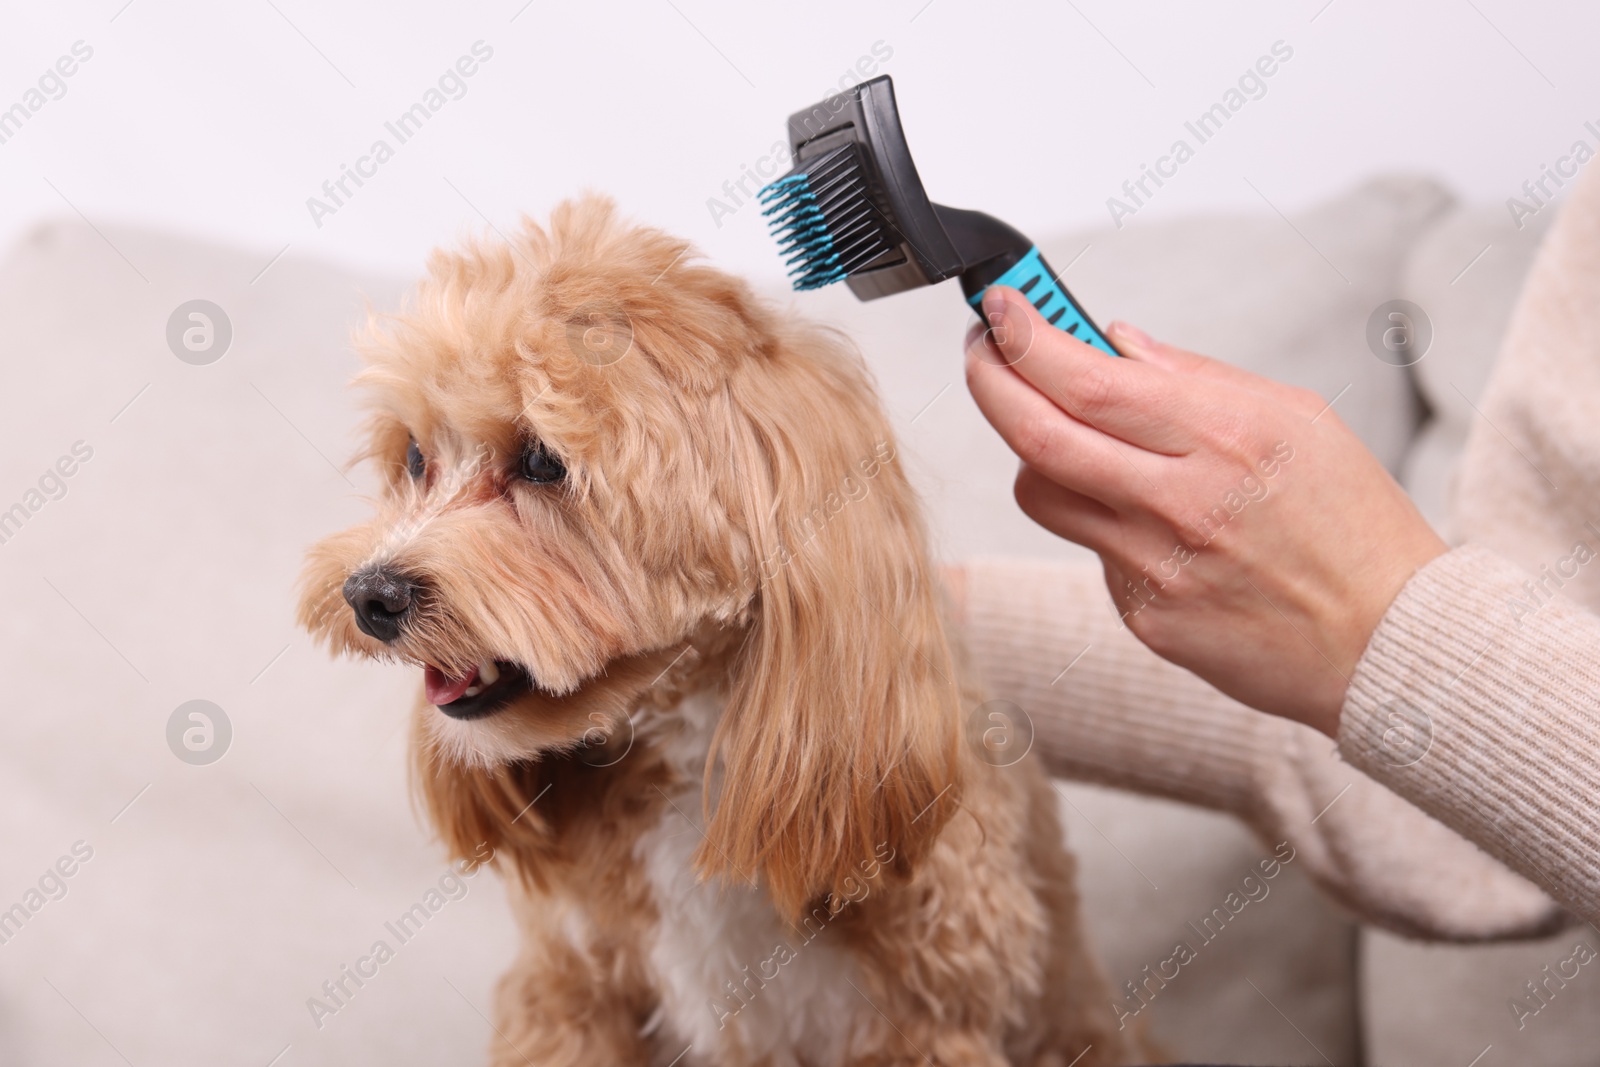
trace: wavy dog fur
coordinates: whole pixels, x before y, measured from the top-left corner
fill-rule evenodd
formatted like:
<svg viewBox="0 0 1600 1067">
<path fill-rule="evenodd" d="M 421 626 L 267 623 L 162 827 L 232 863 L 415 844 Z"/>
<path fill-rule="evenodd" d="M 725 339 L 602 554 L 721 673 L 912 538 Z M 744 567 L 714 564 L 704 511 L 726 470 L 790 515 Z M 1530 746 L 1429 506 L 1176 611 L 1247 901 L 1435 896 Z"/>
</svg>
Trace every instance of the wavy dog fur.
<svg viewBox="0 0 1600 1067">
<path fill-rule="evenodd" d="M 546 230 L 528 221 L 511 243 L 483 240 L 437 253 L 407 310 L 366 330 L 361 384 L 373 402 L 368 453 L 384 476 L 372 521 L 315 545 L 305 566 L 300 621 L 335 651 L 464 673 L 486 659 L 519 665 L 533 685 L 486 718 L 459 721 L 422 702 L 414 712 L 414 777 L 431 821 L 456 857 L 493 849 L 527 942 L 499 997 L 497 1063 L 729 1064 L 1050 1063 L 1129 1063 L 1137 1053 L 1113 1027 L 1106 984 L 1085 949 L 1050 789 L 1031 762 L 995 769 L 963 742 L 963 716 L 979 699 L 951 651 L 920 513 L 868 373 L 845 337 L 761 305 L 742 282 L 694 260 L 685 241 L 619 221 L 609 201 L 590 198 L 558 206 Z M 399 636 L 387 645 L 361 632 L 339 592 L 349 575 L 376 565 L 406 576 L 420 592 Z M 516 463 L 534 442 L 561 459 L 567 476 L 553 485 L 519 478 Z M 412 440 L 427 462 L 420 480 L 406 469 Z M 790 948 L 795 962 L 769 963 L 775 940 Z"/>
</svg>

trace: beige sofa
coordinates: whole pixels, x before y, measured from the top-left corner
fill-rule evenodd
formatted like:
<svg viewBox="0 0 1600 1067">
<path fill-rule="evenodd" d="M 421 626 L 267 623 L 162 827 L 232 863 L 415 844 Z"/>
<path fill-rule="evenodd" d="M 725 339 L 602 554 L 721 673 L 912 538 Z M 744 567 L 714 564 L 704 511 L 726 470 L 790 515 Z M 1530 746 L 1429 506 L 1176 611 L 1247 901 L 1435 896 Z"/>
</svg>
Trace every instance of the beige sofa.
<svg viewBox="0 0 1600 1067">
<path fill-rule="evenodd" d="M 405 792 L 404 713 L 416 680 L 400 670 L 329 661 L 292 627 L 293 582 L 304 545 L 361 515 L 370 474 L 337 470 L 356 442 L 348 334 L 368 306 L 393 307 L 403 283 L 176 236 L 65 221 L 42 223 L 0 263 L 6 414 L 0 429 L 0 511 L 20 501 L 28 515 L 0 544 L 9 707 L 0 755 L 0 906 L 40 901 L 0 944 L 0 1064 L 389 1065 L 479 1061 L 489 1040 L 490 986 L 513 952 L 514 938 L 493 875 L 471 880 L 330 1016 L 307 1005 L 445 874 Z M 1158 335 L 1340 398 L 1337 407 L 1441 524 L 1450 470 L 1538 233 L 1513 231 L 1500 208 L 1465 209 L 1425 179 L 1377 181 L 1287 223 L 1274 214 L 1141 225 L 1044 242 L 1079 297 L 1102 318 L 1127 317 Z M 1584 935 L 1513 947 L 1423 947 L 1363 929 L 1324 901 L 1293 866 L 1151 1005 L 1154 1034 L 1181 1058 L 1236 1063 L 1466 1065 L 1492 1044 L 1482 1063 L 1591 1064 L 1600 1030 L 1600 981 L 1577 980 L 1520 1031 L 1506 1001 Z M 1014 461 L 978 416 L 960 383 L 959 341 L 969 313 L 949 286 L 862 306 L 841 290 L 789 298 L 852 331 L 877 371 L 947 559 L 983 554 L 1059 556 L 1077 551 L 1026 523 L 1009 498 Z M 1223 816 L 1072 784 L 1063 808 L 1099 950 L 1119 983 L 1169 953 L 1175 930 L 1211 909 L 1269 849 Z M 1363 340 L 1369 313 L 1393 296 L 1421 304 L 1435 325 L 1433 349 L 1409 370 L 1377 360 Z M 233 327 L 229 351 L 209 366 L 180 362 L 166 342 L 172 310 L 199 297 L 223 307 Z M 196 698 L 223 708 L 233 735 L 223 758 L 203 766 L 177 759 L 167 737 L 175 708 Z M 71 477 L 45 478 L 77 446 Z"/>
</svg>

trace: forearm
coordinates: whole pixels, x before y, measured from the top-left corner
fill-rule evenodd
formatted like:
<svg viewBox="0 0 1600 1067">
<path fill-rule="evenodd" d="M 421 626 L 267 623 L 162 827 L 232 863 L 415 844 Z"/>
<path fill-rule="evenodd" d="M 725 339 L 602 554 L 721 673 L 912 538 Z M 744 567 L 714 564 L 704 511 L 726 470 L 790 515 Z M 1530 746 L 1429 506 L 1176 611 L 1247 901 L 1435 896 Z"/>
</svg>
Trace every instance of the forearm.
<svg viewBox="0 0 1600 1067">
<path fill-rule="evenodd" d="M 1419 572 L 1390 607 L 1358 665 L 1342 713 L 1339 748 L 1347 760 L 1475 842 L 1536 883 L 1586 921 L 1600 921 L 1600 620 L 1487 550 L 1469 547 L 1456 550 Z"/>
<path fill-rule="evenodd" d="M 1305 726 L 1255 712 L 1151 653 L 1112 615 L 1100 569 L 1096 564 L 1042 564 L 1036 561 L 981 561 L 961 568 L 967 646 L 992 698 L 1012 701 L 1024 710 L 1035 732 L 1035 752 L 1053 774 L 1165 797 L 1237 815 L 1268 843 L 1291 840 L 1316 882 L 1365 920 L 1408 935 L 1466 940 L 1528 935 L 1559 921 L 1548 899 L 1462 838 L 1337 758 L 1327 737 Z"/>
<path fill-rule="evenodd" d="M 1035 750 L 1052 775 L 1117 786 L 1241 815 L 1256 806 L 1254 770 L 1276 731 L 1274 722 L 1226 697 L 1194 675 L 1156 657 L 1133 636 L 1113 613 L 1098 564 L 1043 564 L 1036 561 L 976 561 L 965 566 L 964 638 L 991 698 L 1013 702 L 1024 710 L 1035 733 Z"/>
</svg>

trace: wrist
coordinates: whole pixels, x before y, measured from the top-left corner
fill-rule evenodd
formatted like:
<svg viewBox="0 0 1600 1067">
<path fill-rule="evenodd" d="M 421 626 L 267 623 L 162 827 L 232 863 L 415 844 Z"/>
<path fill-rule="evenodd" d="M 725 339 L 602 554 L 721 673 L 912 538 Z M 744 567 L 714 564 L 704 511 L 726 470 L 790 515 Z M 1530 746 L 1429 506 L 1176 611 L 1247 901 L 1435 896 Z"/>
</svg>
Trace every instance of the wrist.
<svg viewBox="0 0 1600 1067">
<path fill-rule="evenodd" d="M 1354 606 L 1343 630 L 1344 636 L 1336 681 L 1331 681 L 1305 722 L 1337 741 L 1344 708 L 1355 671 L 1379 627 L 1404 588 L 1419 571 L 1449 551 L 1449 546 L 1429 527 L 1423 524 L 1409 544 L 1392 550 L 1381 573 L 1370 586 L 1372 595 Z"/>
</svg>

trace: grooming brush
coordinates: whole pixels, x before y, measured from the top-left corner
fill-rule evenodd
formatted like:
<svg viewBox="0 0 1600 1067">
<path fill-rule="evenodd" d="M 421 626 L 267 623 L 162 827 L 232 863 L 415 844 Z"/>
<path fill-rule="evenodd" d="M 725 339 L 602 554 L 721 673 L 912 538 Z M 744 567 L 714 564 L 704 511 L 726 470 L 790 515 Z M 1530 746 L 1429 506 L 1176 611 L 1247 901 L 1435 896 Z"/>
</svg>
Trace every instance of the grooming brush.
<svg viewBox="0 0 1600 1067">
<path fill-rule="evenodd" d="M 943 206 L 929 201 L 903 134 L 890 77 L 884 74 L 789 117 L 788 132 L 794 168 L 761 190 L 763 212 L 786 260 L 793 288 L 806 291 L 843 279 L 859 299 L 868 300 L 958 277 L 970 306 L 981 315 L 982 294 L 990 285 L 1008 285 L 1027 296 L 1047 322 L 1112 355 L 1119 354 L 1050 268 L 1033 242 L 1009 225 L 987 214 Z"/>
</svg>

